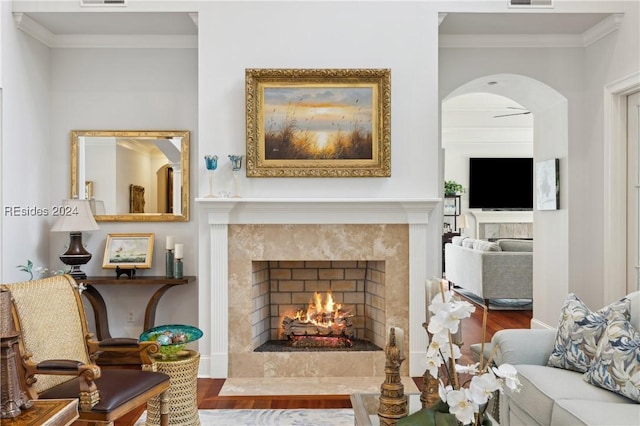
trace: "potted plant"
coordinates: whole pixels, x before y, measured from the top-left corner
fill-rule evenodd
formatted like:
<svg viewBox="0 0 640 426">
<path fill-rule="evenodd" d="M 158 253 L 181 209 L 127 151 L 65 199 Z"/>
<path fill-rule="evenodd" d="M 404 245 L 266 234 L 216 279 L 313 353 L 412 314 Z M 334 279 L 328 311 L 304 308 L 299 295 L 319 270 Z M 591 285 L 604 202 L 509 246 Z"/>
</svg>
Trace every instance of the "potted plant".
<svg viewBox="0 0 640 426">
<path fill-rule="evenodd" d="M 464 192 L 464 187 L 460 184 L 453 180 L 449 180 L 444 182 L 444 195 L 447 196 L 454 196 L 460 194 Z"/>
</svg>

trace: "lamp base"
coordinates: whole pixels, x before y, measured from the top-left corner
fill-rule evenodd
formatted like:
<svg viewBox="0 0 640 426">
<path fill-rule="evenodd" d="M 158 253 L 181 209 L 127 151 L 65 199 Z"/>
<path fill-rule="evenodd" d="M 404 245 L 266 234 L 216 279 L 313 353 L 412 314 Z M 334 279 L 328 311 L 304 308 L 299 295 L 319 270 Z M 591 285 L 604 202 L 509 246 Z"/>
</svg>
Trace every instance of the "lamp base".
<svg viewBox="0 0 640 426">
<path fill-rule="evenodd" d="M 89 252 L 86 251 L 82 242 L 82 232 L 70 232 L 70 237 L 69 246 L 66 252 L 59 257 L 62 262 L 72 268 L 68 273 L 75 279 L 86 279 L 87 275 L 80 270 L 80 266 L 88 263 L 92 256 Z"/>
</svg>

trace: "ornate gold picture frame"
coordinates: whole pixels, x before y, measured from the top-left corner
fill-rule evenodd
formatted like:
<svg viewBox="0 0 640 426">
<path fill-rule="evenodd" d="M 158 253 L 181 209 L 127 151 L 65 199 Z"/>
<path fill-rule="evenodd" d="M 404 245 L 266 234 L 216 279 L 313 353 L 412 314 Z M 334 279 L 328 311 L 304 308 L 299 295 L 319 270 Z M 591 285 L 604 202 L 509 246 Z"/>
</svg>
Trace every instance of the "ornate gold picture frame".
<svg viewBox="0 0 640 426">
<path fill-rule="evenodd" d="M 390 69 L 247 69 L 245 73 L 246 95 L 246 173 L 247 177 L 387 177 L 391 176 L 390 163 Z"/>
</svg>

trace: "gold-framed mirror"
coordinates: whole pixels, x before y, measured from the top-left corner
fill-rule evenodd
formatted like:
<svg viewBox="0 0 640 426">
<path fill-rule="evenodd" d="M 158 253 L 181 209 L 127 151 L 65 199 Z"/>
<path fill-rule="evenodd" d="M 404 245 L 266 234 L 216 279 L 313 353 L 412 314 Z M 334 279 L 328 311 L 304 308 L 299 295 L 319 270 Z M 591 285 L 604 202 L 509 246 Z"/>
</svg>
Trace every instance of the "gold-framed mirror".
<svg viewBox="0 0 640 426">
<path fill-rule="evenodd" d="M 111 222 L 120 221 L 139 222 L 189 221 L 189 153 L 190 131 L 115 131 L 71 130 L 71 198 L 89 199 L 96 221 Z"/>
</svg>

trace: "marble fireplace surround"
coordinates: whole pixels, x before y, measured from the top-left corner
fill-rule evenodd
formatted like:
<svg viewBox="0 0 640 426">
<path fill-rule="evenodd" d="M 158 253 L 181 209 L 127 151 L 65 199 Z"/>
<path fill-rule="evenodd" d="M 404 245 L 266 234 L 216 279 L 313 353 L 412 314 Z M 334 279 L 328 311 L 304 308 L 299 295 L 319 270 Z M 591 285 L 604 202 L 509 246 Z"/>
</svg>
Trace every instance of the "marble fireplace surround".
<svg viewBox="0 0 640 426">
<path fill-rule="evenodd" d="M 441 199 L 286 199 L 264 198 L 196 198 L 199 209 L 199 327 L 205 332 L 198 345 L 201 355 L 199 376 L 220 378 L 245 377 L 379 376 L 384 374 L 384 356 L 383 352 L 254 353 L 251 344 L 251 265 L 254 260 L 382 260 L 386 263 L 387 310 L 387 327 L 397 326 L 405 329 L 405 350 L 408 354 L 403 373 L 415 376 L 423 375 L 427 336 L 421 325 L 425 317 L 424 291 L 426 278 L 436 273 L 437 256 L 430 263 L 427 253 L 439 249 L 440 234 L 428 223 L 432 211 L 441 203 Z"/>
</svg>

